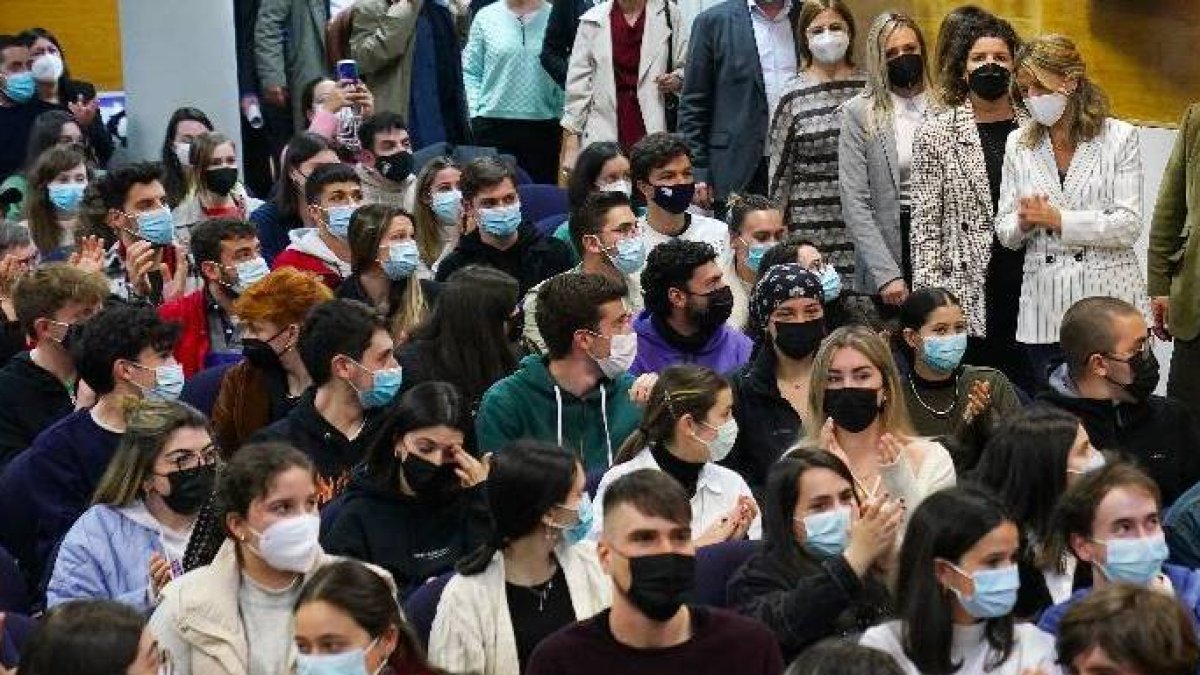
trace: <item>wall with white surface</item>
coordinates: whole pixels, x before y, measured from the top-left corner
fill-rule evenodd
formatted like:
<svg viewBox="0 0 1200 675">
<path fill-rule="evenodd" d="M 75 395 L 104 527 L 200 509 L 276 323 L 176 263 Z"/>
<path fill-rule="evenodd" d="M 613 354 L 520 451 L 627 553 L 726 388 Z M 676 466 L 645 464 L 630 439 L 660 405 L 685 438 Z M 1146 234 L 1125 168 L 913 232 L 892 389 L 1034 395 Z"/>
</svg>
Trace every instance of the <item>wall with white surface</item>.
<svg viewBox="0 0 1200 675">
<path fill-rule="evenodd" d="M 119 10 L 123 80 L 126 106 L 129 146 L 125 154 L 130 159 L 157 159 L 160 155 L 166 123 L 176 108 L 187 106 L 199 108 L 209 116 L 218 130 L 240 142 L 237 74 L 232 3 L 189 0 L 121 0 Z"/>
<path fill-rule="evenodd" d="M 1177 130 L 1153 127 L 1141 127 L 1140 133 L 1144 178 L 1143 218 L 1144 227 L 1136 249 L 1143 264 L 1143 275 L 1145 272 L 1145 265 L 1149 228 L 1164 170 L 1173 148 L 1177 134 Z M 1156 349 L 1156 354 L 1160 362 L 1163 375 L 1158 392 L 1164 395 L 1172 350 L 1171 342 L 1159 342 Z"/>
</svg>

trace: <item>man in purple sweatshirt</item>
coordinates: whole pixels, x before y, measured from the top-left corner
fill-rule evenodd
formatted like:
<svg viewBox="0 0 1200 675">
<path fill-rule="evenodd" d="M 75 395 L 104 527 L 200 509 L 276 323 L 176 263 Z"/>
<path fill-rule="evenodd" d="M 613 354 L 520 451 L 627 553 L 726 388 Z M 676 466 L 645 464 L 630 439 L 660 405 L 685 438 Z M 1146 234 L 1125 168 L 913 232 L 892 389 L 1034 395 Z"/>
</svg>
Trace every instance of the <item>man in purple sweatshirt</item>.
<svg viewBox="0 0 1200 675">
<path fill-rule="evenodd" d="M 681 363 L 702 365 L 724 375 L 747 363 L 753 344 L 746 335 L 725 325 L 733 309 L 733 295 L 717 261 L 717 252 L 707 243 L 677 239 L 658 245 L 650 253 L 640 279 L 646 308 L 635 321 L 634 328 L 638 336 L 638 354 L 630 370 L 632 375 L 659 371 L 668 366 Z"/>
</svg>

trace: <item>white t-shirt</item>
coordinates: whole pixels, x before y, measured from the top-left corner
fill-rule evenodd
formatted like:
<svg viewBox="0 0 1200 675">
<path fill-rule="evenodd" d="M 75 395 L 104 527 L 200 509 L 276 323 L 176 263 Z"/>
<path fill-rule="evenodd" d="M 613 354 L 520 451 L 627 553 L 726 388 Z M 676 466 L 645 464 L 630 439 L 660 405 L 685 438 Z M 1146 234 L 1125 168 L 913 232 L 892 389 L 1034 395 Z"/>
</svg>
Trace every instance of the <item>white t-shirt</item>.
<svg viewBox="0 0 1200 675">
<path fill-rule="evenodd" d="M 645 246 L 648 255 L 658 245 L 674 239 L 709 243 L 717 253 L 718 258 L 717 263 L 723 269 L 728 265 L 730 254 L 729 237 L 729 227 L 725 222 L 709 217 L 688 212 L 685 213 L 686 223 L 685 229 L 677 236 L 673 237 L 661 233 L 653 229 L 644 216 L 639 219 L 638 223 Z"/>
<path fill-rule="evenodd" d="M 893 92 L 889 92 L 893 104 L 897 158 L 901 180 L 901 201 L 905 204 L 909 204 L 909 179 L 911 171 L 912 151 L 916 132 L 924 121 L 928 110 L 928 96 L 924 92 L 910 98 L 901 97 Z"/>
<path fill-rule="evenodd" d="M 963 664 L 958 672 L 964 675 L 984 674 L 991 675 L 1021 675 L 1025 669 L 1042 668 L 1045 675 L 1059 675 L 1063 672 L 1055 663 L 1057 659 L 1054 637 L 1027 623 L 1021 623 L 1014 626 L 1014 646 L 1009 658 L 993 671 L 984 668 L 994 656 L 984 636 L 985 621 L 969 626 L 955 625 L 951 653 L 952 661 Z M 906 675 L 923 675 L 909 660 L 903 649 L 901 635 L 901 622 L 894 621 L 868 629 L 862 636 L 859 644 L 891 654 Z"/>
</svg>

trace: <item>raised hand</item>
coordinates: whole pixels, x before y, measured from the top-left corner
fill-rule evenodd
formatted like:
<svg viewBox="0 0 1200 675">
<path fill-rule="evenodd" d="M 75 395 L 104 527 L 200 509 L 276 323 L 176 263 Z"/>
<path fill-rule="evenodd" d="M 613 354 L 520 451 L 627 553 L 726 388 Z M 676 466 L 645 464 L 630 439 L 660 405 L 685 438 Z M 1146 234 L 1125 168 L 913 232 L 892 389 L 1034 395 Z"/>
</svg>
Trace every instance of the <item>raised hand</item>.
<svg viewBox="0 0 1200 675">
<path fill-rule="evenodd" d="M 972 385 L 968 397 L 968 403 L 963 414 L 963 423 L 967 425 L 971 424 L 975 419 L 987 411 L 991 401 L 991 387 L 989 382 L 982 380 L 977 380 Z"/>
<path fill-rule="evenodd" d="M 102 239 L 96 236 L 87 236 L 80 240 L 76 250 L 68 260 L 69 264 L 89 273 L 94 273 L 103 271 L 105 267 L 106 250 Z"/>
<path fill-rule="evenodd" d="M 454 446 L 454 456 L 457 467 L 455 471 L 463 488 L 470 488 L 486 481 L 490 472 L 491 454 L 485 454 L 481 459 L 477 459 L 467 452 L 460 446 Z"/>
<path fill-rule="evenodd" d="M 866 502 L 862 507 L 859 519 L 851 524 L 849 541 L 844 556 L 849 564 L 861 577 L 877 562 L 894 548 L 897 533 L 903 521 L 905 509 L 902 504 L 888 500 Z"/>
</svg>

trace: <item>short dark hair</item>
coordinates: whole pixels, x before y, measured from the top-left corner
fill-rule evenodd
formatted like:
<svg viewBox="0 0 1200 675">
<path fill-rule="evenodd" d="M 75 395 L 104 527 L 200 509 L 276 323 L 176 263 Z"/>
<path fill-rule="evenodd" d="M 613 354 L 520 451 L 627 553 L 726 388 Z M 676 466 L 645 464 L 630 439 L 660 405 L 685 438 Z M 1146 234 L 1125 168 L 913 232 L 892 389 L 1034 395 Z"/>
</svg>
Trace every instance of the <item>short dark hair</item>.
<svg viewBox="0 0 1200 675">
<path fill-rule="evenodd" d="M 1077 376 L 1083 373 L 1091 356 L 1098 353 L 1109 354 L 1116 347 L 1117 339 L 1113 329 L 1114 318 L 1140 314 L 1139 310 L 1126 301 L 1110 297 L 1098 296 L 1085 298 L 1074 303 L 1064 314 L 1060 328 L 1060 341 L 1070 375 Z"/>
<path fill-rule="evenodd" d="M 640 278 L 644 296 L 645 307 L 653 314 L 661 317 L 670 313 L 671 307 L 668 293 L 671 288 L 684 289 L 697 268 L 717 259 L 717 253 L 709 243 L 676 239 L 657 245 L 649 254 Z"/>
<path fill-rule="evenodd" d="M 687 495 L 681 485 L 667 473 L 657 469 L 646 468 L 631 472 L 612 482 L 605 492 L 602 507 L 603 517 L 606 521 L 614 510 L 624 504 L 629 504 L 643 515 L 662 518 L 688 528 L 691 522 L 691 506 Z"/>
<path fill-rule="evenodd" d="M 387 110 L 378 112 L 362 121 L 358 130 L 358 138 L 364 150 L 372 151 L 376 137 L 380 133 L 391 131 L 407 131 L 405 118 L 399 113 Z"/>
<path fill-rule="evenodd" d="M 746 217 L 751 213 L 759 211 L 782 211 L 782 207 L 775 201 L 765 196 L 756 194 L 731 194 L 727 200 L 728 212 L 728 224 L 730 232 L 734 234 L 739 233 Z"/>
<path fill-rule="evenodd" d="M 1110 584 L 1105 587 L 1094 589 L 1069 608 L 1059 623 L 1056 643 L 1058 664 L 1064 667 L 1064 672 L 1074 672 L 1074 660 L 1098 646 L 1116 664 L 1145 674 L 1164 675 L 1188 675 L 1195 673 L 1200 659 L 1200 648 L 1191 616 L 1173 595 L 1128 584 Z"/>
<path fill-rule="evenodd" d="M 23 675 L 55 675 L 59 673 L 71 673 L 75 675 L 100 675 L 126 672 L 138 657 L 140 641 L 146 624 L 146 618 L 131 606 L 111 600 L 89 599 L 66 602 L 48 610 L 22 651 L 18 670 Z"/>
<path fill-rule="evenodd" d="M 0 51 L 13 47 L 28 47 L 30 44 L 26 38 L 22 35 L 0 34 Z"/>
<path fill-rule="evenodd" d="M 160 353 L 171 353 L 180 334 L 180 325 L 163 321 L 153 307 L 116 303 L 103 310 L 85 323 L 79 338 L 71 343 L 71 353 L 79 375 L 98 396 L 109 393 L 116 387 L 112 371 L 114 362 L 121 359 L 135 361 L 143 350 L 149 348 Z"/>
<path fill-rule="evenodd" d="M 631 176 L 635 185 L 639 182 L 648 182 L 651 171 L 664 166 L 680 156 L 693 157 L 690 148 L 680 136 L 664 132 L 648 133 L 630 149 Z"/>
<path fill-rule="evenodd" d="M 626 290 L 625 285 L 605 275 L 569 272 L 548 279 L 538 292 L 536 320 L 538 328 L 547 346 L 548 356 L 552 359 L 564 358 L 570 354 L 575 332 L 581 330 L 596 330 L 600 317 L 600 305 L 624 298 Z"/>
<path fill-rule="evenodd" d="M 122 210 L 129 192 L 134 185 L 144 185 L 157 181 L 161 182 L 163 178 L 163 169 L 161 163 L 144 161 L 133 163 L 111 170 L 89 184 L 85 198 L 89 203 L 96 202 L 101 208 L 96 212 L 103 219 L 111 209 Z"/>
<path fill-rule="evenodd" d="M 896 605 L 904 626 L 903 650 L 918 671 L 925 673 L 954 673 L 962 665 L 954 663 L 952 655 L 952 599 L 937 579 L 935 561 L 945 560 L 957 565 L 965 553 L 990 532 L 1005 523 L 1015 524 L 1002 503 L 989 492 L 977 486 L 965 485 L 940 490 L 929 496 L 913 511 L 900 553 L 898 578 L 904 581 L 897 586 Z M 1015 644 L 1012 614 L 985 621 L 984 637 L 991 650 L 984 670 L 992 670 L 1008 660 Z"/>
<path fill-rule="evenodd" d="M 359 361 L 377 331 L 386 331 L 386 325 L 377 312 L 365 304 L 354 300 L 336 298 L 317 306 L 310 312 L 301 329 L 297 349 L 303 363 L 316 386 L 324 385 L 331 378 L 331 361 L 335 356 L 342 354 Z"/>
<path fill-rule="evenodd" d="M 515 170 L 509 163 L 496 156 L 481 156 L 471 160 L 463 167 L 459 185 L 464 200 L 468 203 L 481 191 L 497 186 L 507 179 L 511 181 L 515 188 L 517 181 Z"/>
<path fill-rule="evenodd" d="M 340 163 L 325 164 L 317 166 L 307 178 L 304 187 L 306 200 L 310 204 L 318 204 L 321 191 L 328 185 L 336 183 L 353 183 L 361 185 L 361 179 L 352 167 Z"/>
<path fill-rule="evenodd" d="M 621 207 L 632 207 L 632 203 L 629 197 L 620 192 L 597 192 L 586 197 L 581 205 L 572 212 L 569 221 L 569 229 L 572 240 L 577 250 L 583 251 L 582 239 L 586 236 L 598 235 L 602 228 L 604 219 L 610 210 Z"/>
<path fill-rule="evenodd" d="M 1073 534 L 1091 539 L 1096 510 L 1105 497 L 1115 489 L 1126 487 L 1140 489 L 1148 494 L 1161 506 L 1161 492 L 1156 482 L 1137 466 L 1124 461 L 1113 461 L 1098 469 L 1084 474 L 1063 494 L 1054 512 L 1052 540 L 1046 544 L 1059 553 L 1071 552 L 1070 540 Z"/>
<path fill-rule="evenodd" d="M 257 231 L 254 225 L 245 221 L 234 219 L 212 219 L 199 222 L 191 228 L 190 248 L 197 264 L 207 261 L 220 261 L 221 243 L 243 238 L 257 237 Z"/>
</svg>

